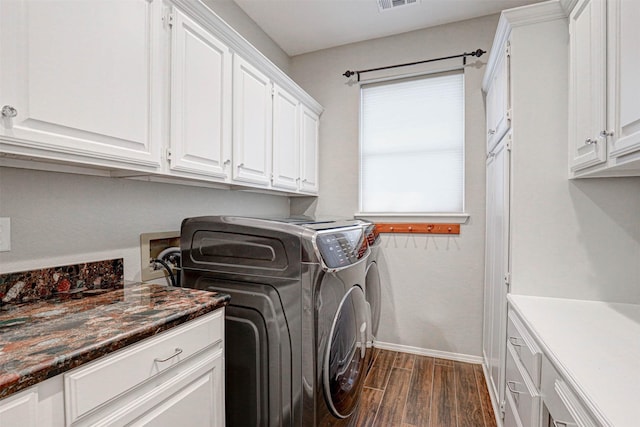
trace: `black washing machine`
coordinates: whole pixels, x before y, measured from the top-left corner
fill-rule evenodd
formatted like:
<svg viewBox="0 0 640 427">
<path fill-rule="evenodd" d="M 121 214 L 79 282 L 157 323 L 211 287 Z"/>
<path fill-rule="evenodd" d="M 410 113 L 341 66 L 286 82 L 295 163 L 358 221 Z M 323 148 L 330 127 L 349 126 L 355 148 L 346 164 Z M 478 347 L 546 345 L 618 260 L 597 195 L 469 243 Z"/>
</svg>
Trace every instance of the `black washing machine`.
<svg viewBox="0 0 640 427">
<path fill-rule="evenodd" d="M 209 216 L 183 220 L 181 234 L 182 286 L 223 292 L 232 296 L 226 309 L 225 360 L 226 425 L 230 427 L 271 426 L 334 426 L 353 425 L 364 380 L 371 358 L 372 337 L 370 312 L 363 289 L 369 251 L 362 225 L 356 221 L 318 223 L 296 220 L 271 220 L 237 217 Z"/>
</svg>

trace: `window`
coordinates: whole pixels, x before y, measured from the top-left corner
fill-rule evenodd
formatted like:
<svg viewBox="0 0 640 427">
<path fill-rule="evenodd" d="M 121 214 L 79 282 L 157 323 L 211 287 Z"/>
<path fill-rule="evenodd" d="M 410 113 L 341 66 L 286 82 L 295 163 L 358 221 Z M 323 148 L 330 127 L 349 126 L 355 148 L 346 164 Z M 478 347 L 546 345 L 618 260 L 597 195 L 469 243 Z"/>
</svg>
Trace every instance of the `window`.
<svg viewBox="0 0 640 427">
<path fill-rule="evenodd" d="M 462 213 L 464 209 L 464 76 L 461 71 L 435 74 L 420 77 L 366 85 L 361 87 L 360 162 L 360 213 L 389 213 L 412 214 L 437 213 Z"/>
</svg>

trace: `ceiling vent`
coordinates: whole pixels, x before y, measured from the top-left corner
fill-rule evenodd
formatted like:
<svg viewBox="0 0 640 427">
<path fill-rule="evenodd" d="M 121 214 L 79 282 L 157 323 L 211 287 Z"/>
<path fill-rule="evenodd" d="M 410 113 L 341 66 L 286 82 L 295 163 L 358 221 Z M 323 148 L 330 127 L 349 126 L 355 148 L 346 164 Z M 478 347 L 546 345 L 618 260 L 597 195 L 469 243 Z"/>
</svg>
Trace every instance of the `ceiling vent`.
<svg viewBox="0 0 640 427">
<path fill-rule="evenodd" d="M 389 10 L 401 7 L 413 5 L 417 4 L 420 0 L 377 0 L 379 10 L 382 11 Z"/>
</svg>

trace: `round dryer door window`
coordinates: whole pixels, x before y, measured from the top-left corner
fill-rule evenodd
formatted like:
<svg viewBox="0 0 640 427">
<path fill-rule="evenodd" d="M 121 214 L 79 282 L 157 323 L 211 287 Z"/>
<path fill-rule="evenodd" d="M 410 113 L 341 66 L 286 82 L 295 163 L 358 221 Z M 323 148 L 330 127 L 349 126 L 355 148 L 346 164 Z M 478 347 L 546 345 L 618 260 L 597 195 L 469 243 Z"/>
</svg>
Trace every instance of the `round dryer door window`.
<svg viewBox="0 0 640 427">
<path fill-rule="evenodd" d="M 325 396 L 329 407 L 336 417 L 345 418 L 352 414 L 357 404 L 367 370 L 368 362 L 371 351 L 371 343 L 367 342 L 367 338 L 370 334 L 369 330 L 370 324 L 364 293 L 359 286 L 353 286 L 345 295 L 340 304 L 333 322 L 324 361 L 323 377 Z"/>
</svg>

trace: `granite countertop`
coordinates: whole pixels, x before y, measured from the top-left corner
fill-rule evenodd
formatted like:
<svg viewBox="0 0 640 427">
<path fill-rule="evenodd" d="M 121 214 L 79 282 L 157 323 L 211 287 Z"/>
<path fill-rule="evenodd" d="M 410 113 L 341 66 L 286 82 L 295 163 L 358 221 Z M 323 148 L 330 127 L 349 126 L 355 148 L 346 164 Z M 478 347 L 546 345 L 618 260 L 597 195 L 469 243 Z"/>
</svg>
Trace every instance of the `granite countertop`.
<svg viewBox="0 0 640 427">
<path fill-rule="evenodd" d="M 213 292 L 136 283 L 125 285 L 123 289 L 110 290 L 78 299 L 51 300 L 22 305 L 11 309 L 0 311 L 0 399 L 44 380 L 91 361 L 116 350 L 210 312 L 227 304 L 230 296 Z"/>
<path fill-rule="evenodd" d="M 637 426 L 640 419 L 640 406 L 637 399 L 640 394 L 640 305 L 514 295 L 508 297 L 512 306 L 524 321 L 543 351 L 595 416 L 599 425 L 620 427 Z"/>
</svg>

